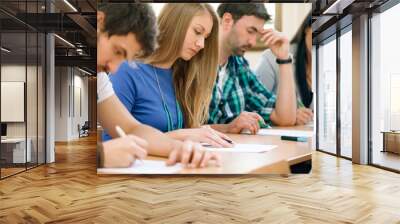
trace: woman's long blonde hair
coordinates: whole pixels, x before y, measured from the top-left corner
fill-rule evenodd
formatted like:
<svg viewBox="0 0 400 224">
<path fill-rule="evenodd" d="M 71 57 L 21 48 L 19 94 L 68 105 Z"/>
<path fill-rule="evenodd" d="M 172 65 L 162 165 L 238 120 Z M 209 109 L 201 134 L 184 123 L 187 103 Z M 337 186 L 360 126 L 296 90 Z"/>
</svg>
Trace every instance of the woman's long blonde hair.
<svg viewBox="0 0 400 224">
<path fill-rule="evenodd" d="M 183 4 L 166 4 L 162 10 L 158 18 L 159 34 L 158 39 L 159 47 L 145 62 L 151 64 L 156 64 L 167 63 L 174 59 L 177 59 L 172 67 L 175 92 L 177 99 L 181 106 L 185 122 L 185 128 L 192 128 L 198 127 L 205 123 L 208 117 L 208 110 L 217 73 L 219 49 L 218 42 L 218 26 L 219 28 L 218 18 L 212 7 L 208 4 L 204 3 L 185 3 Z M 186 61 L 180 58 L 180 53 L 185 39 L 186 33 L 193 17 L 203 12 L 207 12 L 211 15 L 213 22 L 211 33 L 204 43 L 204 48 L 200 51 L 188 61 Z"/>
</svg>

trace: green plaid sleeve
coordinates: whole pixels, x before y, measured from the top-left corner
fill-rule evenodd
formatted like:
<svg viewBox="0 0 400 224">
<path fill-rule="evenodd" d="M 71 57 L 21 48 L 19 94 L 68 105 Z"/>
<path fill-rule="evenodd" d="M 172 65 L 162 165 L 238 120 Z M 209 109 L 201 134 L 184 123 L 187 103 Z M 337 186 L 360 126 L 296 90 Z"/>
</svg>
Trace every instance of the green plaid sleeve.
<svg viewBox="0 0 400 224">
<path fill-rule="evenodd" d="M 261 116 L 262 116 L 267 124 L 271 124 L 270 116 L 275 107 L 276 100 L 276 96 L 272 93 L 259 81 L 254 73 L 248 68 L 247 80 L 248 86 L 245 97 L 246 101 L 246 111 L 257 112 Z"/>
<path fill-rule="evenodd" d="M 209 112 L 208 121 L 207 123 L 210 124 L 214 124 L 218 123 L 218 115 L 220 112 L 218 107 L 219 101 L 219 99 L 217 93 L 217 88 L 215 83 L 213 90 L 212 97 L 212 98 L 210 102 Z"/>
</svg>

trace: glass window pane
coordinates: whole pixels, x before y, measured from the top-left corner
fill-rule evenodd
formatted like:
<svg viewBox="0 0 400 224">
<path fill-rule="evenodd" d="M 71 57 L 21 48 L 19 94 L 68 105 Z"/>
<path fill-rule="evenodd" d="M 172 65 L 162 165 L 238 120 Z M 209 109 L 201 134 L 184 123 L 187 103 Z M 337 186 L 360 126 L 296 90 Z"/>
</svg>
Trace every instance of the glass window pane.
<svg viewBox="0 0 400 224">
<path fill-rule="evenodd" d="M 37 46 L 38 37 L 36 32 L 28 32 L 27 35 L 28 60 L 27 63 L 27 83 L 26 81 L 27 89 L 27 93 L 26 97 L 27 105 L 27 141 L 29 145 L 28 150 L 30 147 L 30 160 L 28 160 L 28 168 L 33 167 L 37 165 L 37 135 L 38 130 L 37 120 L 38 122 L 37 115 L 38 115 L 37 110 L 38 101 L 37 100 L 38 96 L 37 95 L 38 87 L 37 89 L 38 73 L 38 69 L 37 65 L 38 61 L 38 57 L 37 55 L 38 51 Z"/>
<path fill-rule="evenodd" d="M 15 18 L 0 11 L 1 24 L 0 35 L 1 58 L 0 62 L 1 74 L 1 102 L 0 109 L 1 113 L 2 139 L 0 146 L 0 166 L 1 178 L 11 175 L 16 173 L 45 162 L 45 71 L 44 67 L 45 63 L 45 35 L 34 28 L 38 18 L 36 13 L 45 13 L 45 0 L 38 0 L 32 1 L 19 0 L 15 1 L 1 1 L 1 8 L 15 16 Z M 32 26 L 27 26 L 23 21 L 27 20 Z"/>
<path fill-rule="evenodd" d="M 400 33 L 393 27 L 398 27 L 398 21 L 400 21 L 400 4 L 399 4 L 382 13 L 374 15 L 371 20 L 372 32 L 372 78 L 371 82 L 372 102 L 372 145 L 372 163 L 393 169 L 400 170 L 400 133 L 386 134 L 386 140 L 382 132 L 389 132 L 392 130 L 400 130 L 400 107 L 399 103 L 400 89 L 400 64 L 398 58 L 398 54 L 400 51 L 400 45 L 397 43 L 400 38 Z"/>
<path fill-rule="evenodd" d="M 341 71 L 340 84 L 340 108 L 341 130 L 341 155 L 351 158 L 352 156 L 352 32 L 350 31 L 340 36 L 340 67 Z"/>
<path fill-rule="evenodd" d="M 318 73 L 318 80 L 319 90 L 318 97 L 319 101 L 318 105 L 319 123 L 318 121 L 319 129 L 319 140 L 318 138 L 319 149 L 327 152 L 336 153 L 336 40 L 333 40 L 323 45 L 320 45 L 318 51 L 318 66 L 319 64 Z"/>
<path fill-rule="evenodd" d="M 317 70 L 316 72 L 317 67 L 316 58 L 316 47 L 317 46 L 313 45 L 312 50 L 312 89 L 314 96 L 314 100 L 313 107 L 312 109 L 314 113 L 313 121 L 314 131 L 317 124 L 315 123 L 317 114 L 316 113 L 317 110 L 316 109 L 317 104 L 316 103 L 316 94 L 315 96 L 317 85 L 316 80 Z M 313 135 L 313 143 L 312 148 L 314 149 L 318 148 L 316 146 L 316 135 Z"/>
<path fill-rule="evenodd" d="M 3 169 L 1 170 L 3 178 L 21 171 L 26 170 L 26 162 L 30 160 L 30 151 L 29 144 L 26 140 L 26 121 L 25 117 L 26 109 L 25 101 L 26 91 L 26 77 L 27 71 L 26 60 L 27 62 L 26 25 L 3 13 L 0 13 L 1 19 L 8 19 L 8 23 L 2 23 L 1 32 L 1 88 L 1 103 L 0 107 L 1 113 L 1 122 L 5 131 L 1 141 L 1 157 Z M 26 1 L 14 1 L 10 7 L 14 9 L 17 14 L 26 11 Z"/>
<path fill-rule="evenodd" d="M 39 61 L 38 66 L 38 164 L 42 164 L 45 163 L 45 62 L 46 58 L 45 49 L 45 36 L 43 33 L 39 33 L 38 58 Z"/>
<path fill-rule="evenodd" d="M 26 37 L 25 33 L 1 33 L 1 47 L 8 50 L 1 50 L 1 97 L 1 122 L 5 131 L 3 131 L 1 143 L 2 177 L 8 176 L 21 171 L 25 170 L 25 164 L 28 156 L 28 162 L 30 158 L 29 144 L 28 147 L 28 151 L 26 151 L 26 123 L 24 115 L 25 110 L 26 70 Z"/>
</svg>

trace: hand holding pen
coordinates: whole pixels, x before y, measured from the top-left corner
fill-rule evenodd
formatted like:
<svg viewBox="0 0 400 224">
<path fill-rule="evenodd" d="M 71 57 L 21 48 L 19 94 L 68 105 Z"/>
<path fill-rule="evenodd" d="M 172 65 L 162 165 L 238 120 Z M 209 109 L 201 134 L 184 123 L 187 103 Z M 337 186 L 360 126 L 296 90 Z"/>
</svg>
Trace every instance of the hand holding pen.
<svg viewBox="0 0 400 224">
<path fill-rule="evenodd" d="M 208 125 L 204 125 L 199 128 L 196 128 L 182 129 L 182 132 L 184 132 L 184 140 L 188 140 L 199 143 L 205 143 L 210 146 L 219 148 L 223 147 L 224 148 L 228 148 L 233 147 L 233 142 L 229 137 L 222 133 L 215 130 Z"/>
<path fill-rule="evenodd" d="M 298 100 L 298 108 L 296 112 L 296 125 L 304 125 L 312 121 L 314 115 L 311 109 L 305 107 L 301 101 L 302 100 Z"/>
<path fill-rule="evenodd" d="M 251 134 L 257 134 L 260 128 L 267 128 L 270 126 L 266 124 L 263 118 L 258 114 L 254 112 L 250 112 L 244 111 L 232 121 L 228 124 L 228 133 L 236 133 L 247 132 L 247 131 Z"/>
<path fill-rule="evenodd" d="M 125 156 L 131 157 L 132 163 L 135 159 L 139 159 L 143 163 L 142 159 L 146 157 L 148 152 L 144 149 L 148 146 L 148 143 L 143 139 L 136 136 L 130 135 L 126 135 L 126 134 L 121 127 L 117 126 L 114 128 L 121 139 L 125 139 L 127 155 Z"/>
</svg>

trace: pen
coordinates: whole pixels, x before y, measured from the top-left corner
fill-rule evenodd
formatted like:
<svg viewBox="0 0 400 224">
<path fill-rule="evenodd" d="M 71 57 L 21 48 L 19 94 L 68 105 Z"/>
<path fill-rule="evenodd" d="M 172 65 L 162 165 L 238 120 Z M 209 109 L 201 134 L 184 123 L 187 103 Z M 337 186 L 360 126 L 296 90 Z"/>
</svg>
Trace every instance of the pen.
<svg viewBox="0 0 400 224">
<path fill-rule="evenodd" d="M 233 141 L 225 138 L 222 138 L 222 139 L 231 144 L 234 144 Z"/>
<path fill-rule="evenodd" d="M 271 126 L 267 124 L 266 124 L 264 120 L 258 120 L 258 121 L 260 128 L 271 128 Z"/>
<path fill-rule="evenodd" d="M 219 135 L 215 133 L 214 130 L 215 129 L 213 129 L 208 125 L 206 125 L 202 127 L 204 127 L 210 129 L 212 133 L 216 136 L 217 136 Z M 234 143 L 233 141 L 223 137 L 221 137 L 222 139 L 231 144 L 235 144 Z"/>
<path fill-rule="evenodd" d="M 120 137 L 126 137 L 126 134 L 121 127 L 117 125 L 115 128 L 115 129 L 117 133 Z M 135 157 L 141 161 L 143 164 L 143 162 L 139 157 L 135 156 Z"/>
<path fill-rule="evenodd" d="M 281 140 L 295 141 L 302 142 L 307 142 L 307 138 L 303 137 L 286 136 L 281 136 Z"/>
<path fill-rule="evenodd" d="M 201 145 L 204 147 L 212 147 L 212 145 L 208 143 L 202 143 Z M 224 138 L 222 138 L 222 139 L 231 144 L 234 145 L 234 142 L 231 140 Z"/>
<path fill-rule="evenodd" d="M 200 144 L 204 147 L 212 147 L 212 145 L 207 143 L 202 143 Z"/>
<path fill-rule="evenodd" d="M 120 126 L 117 125 L 115 128 L 117 133 L 119 136 L 120 137 L 126 137 L 126 134 L 125 133 Z"/>
</svg>

